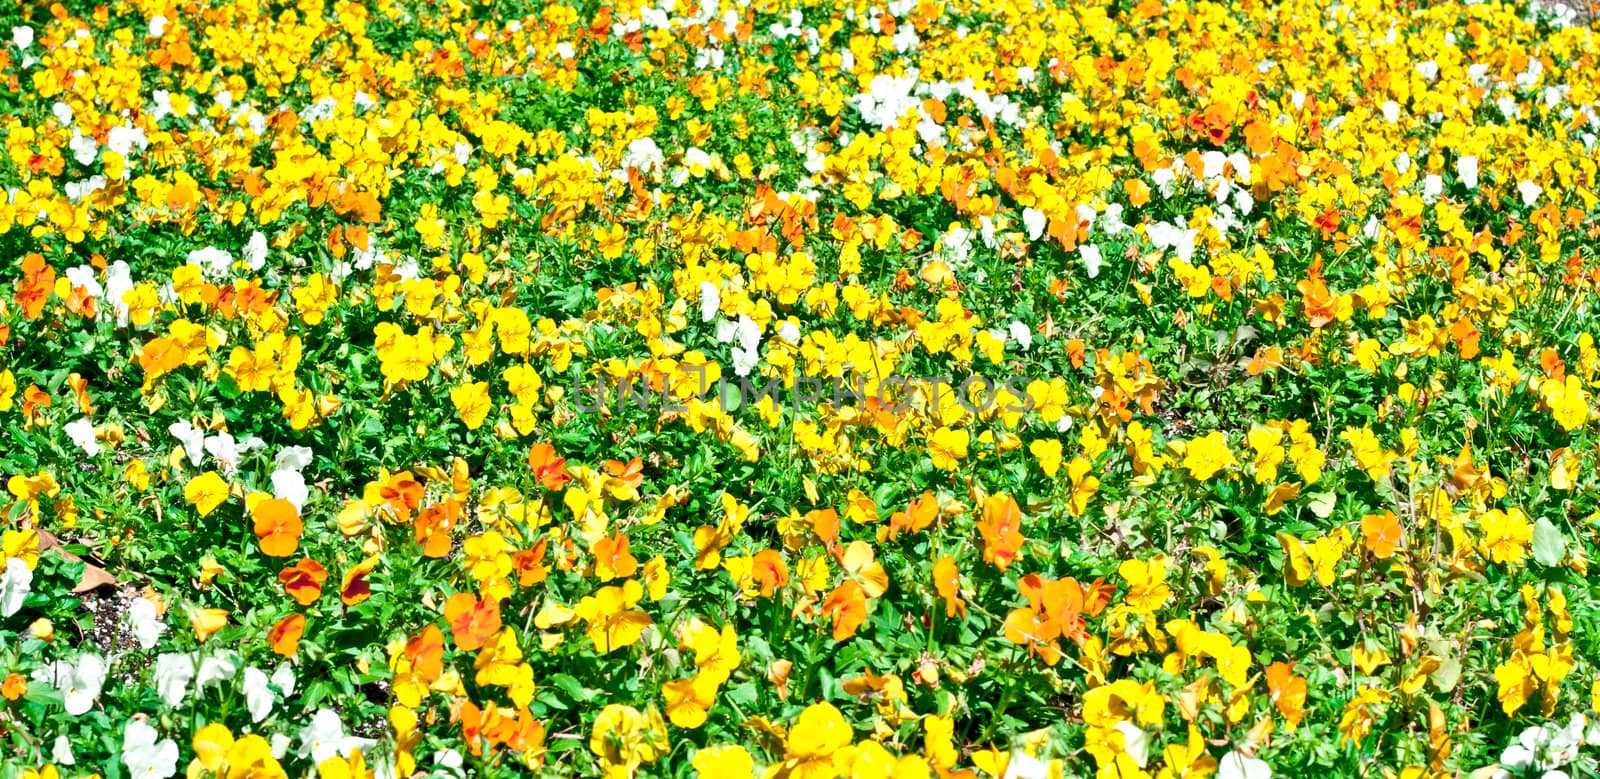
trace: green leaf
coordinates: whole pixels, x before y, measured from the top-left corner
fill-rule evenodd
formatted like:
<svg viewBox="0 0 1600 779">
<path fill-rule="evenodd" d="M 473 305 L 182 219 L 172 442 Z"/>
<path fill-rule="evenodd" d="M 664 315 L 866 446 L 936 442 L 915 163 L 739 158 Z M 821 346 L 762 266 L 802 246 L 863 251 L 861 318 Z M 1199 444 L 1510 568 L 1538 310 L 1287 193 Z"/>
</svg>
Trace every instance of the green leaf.
<svg viewBox="0 0 1600 779">
<path fill-rule="evenodd" d="M 1534 558 L 1543 565 L 1550 566 L 1557 566 L 1565 556 L 1566 541 L 1560 530 L 1546 518 L 1541 518 L 1536 523 L 1534 527 L 1532 546 Z"/>
</svg>

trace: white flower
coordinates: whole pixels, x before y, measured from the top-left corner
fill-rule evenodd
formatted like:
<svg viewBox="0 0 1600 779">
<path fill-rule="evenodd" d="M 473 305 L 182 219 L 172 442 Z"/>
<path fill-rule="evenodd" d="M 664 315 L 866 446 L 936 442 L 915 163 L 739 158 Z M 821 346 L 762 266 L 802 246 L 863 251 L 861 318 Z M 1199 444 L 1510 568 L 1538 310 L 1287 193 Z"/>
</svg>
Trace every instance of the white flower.
<svg viewBox="0 0 1600 779">
<path fill-rule="evenodd" d="M 196 669 L 193 657 L 186 654 L 171 653 L 160 655 L 157 659 L 154 674 L 154 681 L 158 694 L 169 707 L 177 707 L 183 702 L 187 694 L 189 684 L 195 677 Z"/>
<path fill-rule="evenodd" d="M 1025 207 L 1022 214 L 1022 219 L 1030 241 L 1037 241 L 1043 233 L 1047 225 L 1047 218 L 1042 211 L 1029 207 Z"/>
<path fill-rule="evenodd" d="M 801 337 L 801 332 L 798 325 L 793 320 L 785 320 L 779 327 L 777 332 L 780 338 L 792 345 L 798 344 Z"/>
<path fill-rule="evenodd" d="M 1443 181 L 1441 177 L 1436 174 L 1430 174 L 1423 179 L 1423 198 L 1425 202 L 1431 203 L 1439 197 L 1443 191 Z"/>
<path fill-rule="evenodd" d="M 302 446 L 292 446 L 283 448 L 276 456 L 274 462 L 277 469 L 281 470 L 285 469 L 299 471 L 306 467 L 312 462 L 314 455 L 310 448 Z"/>
<path fill-rule="evenodd" d="M 662 151 L 653 139 L 649 137 L 636 138 L 629 143 L 621 159 L 621 163 L 624 168 L 635 168 L 642 174 L 647 175 L 661 169 L 665 163 L 665 157 Z"/>
<path fill-rule="evenodd" d="M 1090 278 L 1096 278 L 1099 274 L 1101 268 L 1102 258 L 1102 254 L 1100 248 L 1094 245 L 1082 245 L 1078 247 L 1079 253 L 1085 264 L 1088 274 Z"/>
<path fill-rule="evenodd" d="M 96 439 L 96 435 L 92 421 L 85 417 L 67 424 L 63 428 L 72 442 L 82 450 L 87 457 L 94 457 L 99 453 L 100 447 Z"/>
<path fill-rule="evenodd" d="M 277 667 L 270 678 L 270 682 L 285 696 L 292 694 L 295 688 L 296 680 L 292 667 L 285 661 Z"/>
<path fill-rule="evenodd" d="M 1542 187 L 1531 181 L 1524 180 L 1518 183 L 1518 190 L 1524 205 L 1531 207 L 1537 202 L 1543 191 Z"/>
<path fill-rule="evenodd" d="M 281 468 L 274 471 L 270 476 L 274 491 L 274 497 L 285 500 L 293 504 L 297 511 L 303 510 L 305 504 L 309 496 L 309 490 L 304 478 L 298 470 Z"/>
<path fill-rule="evenodd" d="M 1198 230 L 1187 229 L 1186 222 L 1180 218 L 1179 225 L 1175 226 L 1164 222 L 1156 222 L 1147 227 L 1147 236 L 1158 249 L 1174 249 L 1181 260 L 1188 263 L 1195 250 Z"/>
<path fill-rule="evenodd" d="M 90 710 L 100 693 L 104 683 L 107 669 L 104 659 L 91 653 L 80 656 L 75 664 L 59 660 L 34 672 L 32 676 L 34 680 L 51 686 L 64 693 L 66 713 L 76 718 Z"/>
<path fill-rule="evenodd" d="M 11 557 L 6 560 L 4 574 L 0 578 L 0 616 L 8 617 L 18 612 L 31 589 L 32 571 L 20 557 Z"/>
<path fill-rule="evenodd" d="M 1020 321 L 1013 321 L 1008 327 L 1008 333 L 1011 339 L 1014 341 L 1024 350 L 1031 348 L 1032 342 L 1032 333 L 1030 328 L 1024 323 Z"/>
<path fill-rule="evenodd" d="M 196 688 L 203 688 L 209 685 L 232 679 L 239 675 L 240 661 L 236 653 L 229 651 L 207 657 L 201 661 L 196 677 Z"/>
<path fill-rule="evenodd" d="M 1463 156 L 1457 160 L 1457 172 L 1463 183 L 1469 188 L 1477 188 L 1479 170 L 1478 159 L 1474 156 Z"/>
<path fill-rule="evenodd" d="M 141 597 L 134 600 L 127 611 L 127 619 L 136 641 L 141 648 L 147 650 L 154 648 L 161 634 L 166 630 L 166 626 L 159 616 L 156 604 L 146 598 Z"/>
<path fill-rule="evenodd" d="M 75 756 L 72 751 L 70 739 L 64 735 L 59 735 L 53 743 L 51 754 L 52 760 L 58 764 L 71 766 L 75 764 Z"/>
<path fill-rule="evenodd" d="M 169 425 L 168 432 L 180 441 L 192 465 L 199 466 L 202 461 L 205 439 L 204 431 L 195 427 L 189 420 L 183 420 Z"/>
<path fill-rule="evenodd" d="M 230 270 L 233 260 L 231 253 L 215 247 L 208 247 L 188 252 L 187 263 L 200 267 L 206 277 L 216 278 L 226 276 Z"/>
<path fill-rule="evenodd" d="M 68 148 L 72 153 L 75 160 L 82 165 L 92 164 L 97 157 L 99 148 L 95 140 L 91 137 L 82 135 L 75 129 L 68 143 Z"/>
<path fill-rule="evenodd" d="M 29 26 L 24 25 L 12 28 L 13 43 L 20 50 L 24 50 L 30 47 L 34 41 L 34 30 Z"/>
<path fill-rule="evenodd" d="M 1130 722 L 1124 721 L 1117 724 L 1116 728 L 1123 736 L 1123 751 L 1131 757 L 1141 769 L 1146 766 L 1148 758 L 1148 734 Z"/>
<path fill-rule="evenodd" d="M 326 708 L 321 708 L 314 713 L 311 723 L 301 730 L 299 735 L 302 745 L 298 753 L 300 757 L 310 757 L 314 764 L 319 764 L 325 760 L 334 757 L 346 757 L 354 749 L 366 749 L 375 743 L 373 740 L 353 737 L 345 735 L 342 723 L 336 713 Z"/>
<path fill-rule="evenodd" d="M 254 722 L 259 723 L 271 713 L 276 701 L 276 695 L 270 687 L 270 681 L 265 673 L 254 667 L 247 667 L 243 674 L 243 687 L 246 698 L 246 706 Z"/>
<path fill-rule="evenodd" d="M 240 451 L 233 436 L 229 432 L 224 431 L 219 433 L 208 436 L 204 439 L 203 447 L 220 466 L 224 475 L 231 475 L 237 468 Z"/>
<path fill-rule="evenodd" d="M 149 20 L 148 29 L 148 37 L 161 38 L 168 22 L 167 18 L 161 15 L 156 15 Z"/>
<path fill-rule="evenodd" d="M 1041 760 L 1019 749 L 1013 752 L 1009 758 L 1003 779 L 1045 779 L 1052 775 L 1049 763 Z"/>
<path fill-rule="evenodd" d="M 1390 123 L 1395 123 L 1399 120 L 1400 107 L 1395 101 L 1390 100 L 1384 102 L 1381 106 L 1381 111 L 1385 120 Z"/>
<path fill-rule="evenodd" d="M 178 755 L 177 745 L 170 739 L 160 739 L 160 734 L 142 719 L 130 720 L 125 731 L 121 758 L 134 777 L 153 779 L 167 779 L 175 774 Z"/>
<path fill-rule="evenodd" d="M 264 265 L 268 254 L 268 245 L 265 235 L 259 231 L 254 231 L 251 236 L 243 251 L 244 258 L 252 271 L 260 271 Z"/>
<path fill-rule="evenodd" d="M 700 312 L 703 322 L 709 322 L 716 316 L 720 308 L 720 291 L 716 285 L 708 281 L 702 281 L 700 287 Z"/>
<path fill-rule="evenodd" d="M 1248 757 L 1235 750 L 1224 755 L 1219 764 L 1218 779 L 1271 779 L 1273 774 L 1269 765 L 1264 761 L 1257 758 Z"/>
</svg>

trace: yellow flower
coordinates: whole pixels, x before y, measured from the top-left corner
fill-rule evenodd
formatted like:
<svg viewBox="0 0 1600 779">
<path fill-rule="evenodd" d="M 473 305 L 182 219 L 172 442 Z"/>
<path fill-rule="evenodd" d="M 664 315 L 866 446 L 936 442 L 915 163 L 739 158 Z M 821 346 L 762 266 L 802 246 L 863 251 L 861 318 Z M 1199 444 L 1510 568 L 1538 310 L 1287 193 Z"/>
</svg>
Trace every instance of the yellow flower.
<svg viewBox="0 0 1600 779">
<path fill-rule="evenodd" d="M 666 700 L 668 717 L 673 724 L 681 728 L 694 729 L 701 727 L 706 721 L 708 709 L 714 704 L 717 690 L 723 678 L 712 672 L 702 672 L 692 677 L 667 682 L 663 686 L 663 696 Z"/>
<path fill-rule="evenodd" d="M 185 487 L 184 496 L 187 501 L 196 507 L 201 516 L 208 516 L 227 499 L 229 492 L 229 484 L 213 471 L 209 471 L 190 480 Z"/>
<path fill-rule="evenodd" d="M 596 719 L 589 744 L 608 777 L 628 777 L 634 775 L 639 765 L 656 761 L 669 751 L 666 729 L 659 713 L 652 707 L 645 714 L 627 705 L 612 704 L 605 707 Z"/>
<path fill-rule="evenodd" d="M 1171 590 L 1165 582 L 1166 570 L 1166 559 L 1159 555 L 1148 561 L 1132 560 L 1125 561 L 1118 567 L 1118 574 L 1127 582 L 1129 589 L 1124 601 L 1132 608 L 1145 612 L 1152 612 L 1162 606 L 1171 596 Z"/>
<path fill-rule="evenodd" d="M 594 595 L 583 598 L 575 610 L 576 614 L 588 624 L 587 634 L 601 653 L 608 653 L 616 649 L 629 646 L 638 641 L 644 630 L 652 624 L 651 618 L 644 612 L 633 608 L 643 596 L 643 587 L 638 581 L 630 579 L 621 586 L 609 586 L 601 589 Z"/>
<path fill-rule="evenodd" d="M 730 745 L 703 748 L 696 751 L 691 761 L 697 777 L 708 779 L 743 779 L 754 776 L 755 771 L 754 762 L 749 752 L 742 746 Z"/>
<path fill-rule="evenodd" d="M 839 774 L 833 764 L 834 754 L 852 743 L 854 735 L 851 727 L 840 711 L 830 704 L 823 702 L 808 706 L 790 729 L 786 740 L 787 756 L 785 764 L 789 776 L 795 779 L 832 779 Z"/>
<path fill-rule="evenodd" d="M 1040 439 L 1032 442 L 1029 446 L 1029 450 L 1037 460 L 1041 469 L 1047 477 L 1054 477 L 1059 470 L 1063 457 L 1061 440 L 1055 439 Z"/>
<path fill-rule="evenodd" d="M 1199 481 L 1209 480 L 1219 472 L 1237 464 L 1237 460 L 1229 449 L 1224 434 L 1220 431 L 1189 441 L 1183 451 L 1183 466 L 1193 478 Z"/>
<path fill-rule="evenodd" d="M 960 461 L 967 456 L 970 437 L 966 430 L 941 427 L 933 432 L 928 441 L 928 450 L 934 466 L 943 470 L 953 470 L 959 467 Z"/>
<path fill-rule="evenodd" d="M 1533 528 L 1520 509 L 1513 508 L 1508 511 L 1493 509 L 1480 520 L 1480 527 L 1483 533 L 1482 545 L 1483 553 L 1496 563 L 1515 564 L 1521 560 L 1533 538 Z"/>
<path fill-rule="evenodd" d="M 488 382 L 474 382 L 460 385 L 451 390 L 450 397 L 459 418 L 469 430 L 475 430 L 482 426 L 492 406 L 489 394 Z"/>
</svg>

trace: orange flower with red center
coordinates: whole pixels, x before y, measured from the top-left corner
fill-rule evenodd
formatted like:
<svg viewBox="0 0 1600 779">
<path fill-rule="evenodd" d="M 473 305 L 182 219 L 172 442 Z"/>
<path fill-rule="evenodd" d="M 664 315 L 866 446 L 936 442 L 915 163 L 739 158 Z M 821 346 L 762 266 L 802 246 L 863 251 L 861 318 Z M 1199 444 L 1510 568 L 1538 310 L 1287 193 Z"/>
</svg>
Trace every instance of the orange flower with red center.
<svg viewBox="0 0 1600 779">
<path fill-rule="evenodd" d="M 499 603 L 495 598 L 480 599 L 471 593 L 458 593 L 447 599 L 443 612 L 445 618 L 450 625 L 452 636 L 458 648 L 467 651 L 474 651 L 482 647 L 488 638 L 497 632 L 502 625 Z"/>
<path fill-rule="evenodd" d="M 322 586 L 329 576 L 326 569 L 314 559 L 307 558 L 300 561 L 294 566 L 283 569 L 278 576 L 280 582 L 291 597 L 302 606 L 307 606 L 319 599 L 322 593 Z"/>
</svg>

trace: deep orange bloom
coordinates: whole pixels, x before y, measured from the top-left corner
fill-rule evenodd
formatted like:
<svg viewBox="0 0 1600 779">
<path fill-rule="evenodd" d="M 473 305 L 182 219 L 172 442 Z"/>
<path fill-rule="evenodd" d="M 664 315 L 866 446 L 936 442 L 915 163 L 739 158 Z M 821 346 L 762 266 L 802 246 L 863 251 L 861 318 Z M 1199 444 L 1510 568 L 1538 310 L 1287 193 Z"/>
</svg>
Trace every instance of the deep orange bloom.
<svg viewBox="0 0 1600 779">
<path fill-rule="evenodd" d="M 822 614 L 833 619 L 833 636 L 836 641 L 844 641 L 853 636 L 865 620 L 867 607 L 865 593 L 861 586 L 853 580 L 846 580 L 829 594 L 822 605 Z"/>
<path fill-rule="evenodd" d="M 342 580 L 341 587 L 341 600 L 347 606 L 354 606 L 368 599 L 372 595 L 367 577 L 375 568 L 378 562 L 378 557 L 369 557 L 347 570 Z"/>
<path fill-rule="evenodd" d="M 571 478 L 566 471 L 566 459 L 558 455 L 552 444 L 540 442 L 532 447 L 529 454 L 528 462 L 542 486 L 547 490 L 558 491 L 564 488 Z"/>
<path fill-rule="evenodd" d="M 300 605 L 307 606 L 319 599 L 322 592 L 322 586 L 328 577 L 326 569 L 314 559 L 306 558 L 296 564 L 281 571 L 278 578 L 288 594 Z"/>
<path fill-rule="evenodd" d="M 251 512 L 254 520 L 254 531 L 263 554 L 274 557 L 288 557 L 298 549 L 299 540 L 304 528 L 294 504 L 284 499 L 272 498 L 260 501 Z"/>
<path fill-rule="evenodd" d="M 495 598 L 480 599 L 471 593 L 457 593 L 447 600 L 443 610 L 444 616 L 451 628 L 452 636 L 457 646 L 464 651 L 474 651 L 482 647 L 487 639 L 500 630 L 502 624 L 499 603 Z"/>
<path fill-rule="evenodd" d="M 299 641 L 303 635 L 307 620 L 304 615 L 296 613 L 285 617 L 275 624 L 269 631 L 267 635 L 268 642 L 273 652 L 287 658 L 292 658 L 297 654 Z"/>
</svg>

